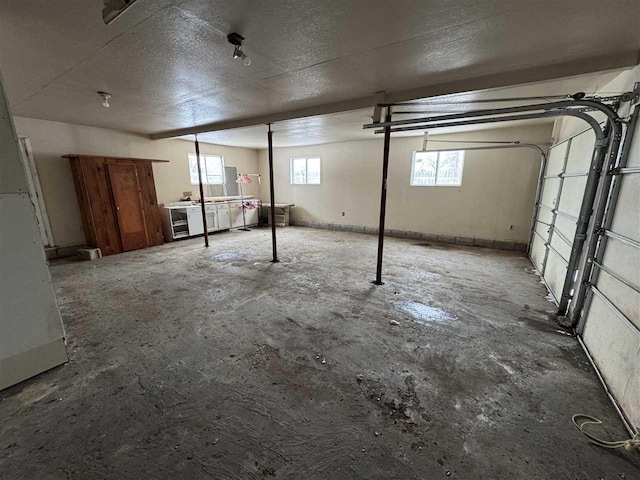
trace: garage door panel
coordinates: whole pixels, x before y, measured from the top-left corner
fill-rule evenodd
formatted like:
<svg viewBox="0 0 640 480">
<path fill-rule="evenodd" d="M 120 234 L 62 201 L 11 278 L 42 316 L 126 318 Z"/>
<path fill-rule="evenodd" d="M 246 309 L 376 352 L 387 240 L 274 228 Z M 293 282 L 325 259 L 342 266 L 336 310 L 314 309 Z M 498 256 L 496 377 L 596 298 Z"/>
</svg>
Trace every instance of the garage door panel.
<svg viewBox="0 0 640 480">
<path fill-rule="evenodd" d="M 560 178 L 551 178 L 545 180 L 544 184 L 544 188 L 542 193 L 541 202 L 542 204 L 552 208 L 556 207 L 555 206 L 555 201 L 560 183 Z"/>
<path fill-rule="evenodd" d="M 561 198 L 559 204 L 559 210 L 570 214 L 577 217 L 580 211 L 583 196 L 586 184 L 587 177 L 566 177 L 564 180 Z"/>
<path fill-rule="evenodd" d="M 547 166 L 546 170 L 545 175 L 556 175 L 561 173 L 564 162 L 564 160 L 569 142 L 564 142 L 550 149 L 547 162 Z"/>
<path fill-rule="evenodd" d="M 544 238 L 546 239 L 548 237 L 549 227 L 546 225 L 542 223 L 538 222 L 536 222 L 535 227 L 535 231 Z"/>
<path fill-rule="evenodd" d="M 549 210 L 544 208 L 540 208 L 538 214 L 538 220 L 547 224 L 550 224 L 553 218 L 553 213 Z"/>
<path fill-rule="evenodd" d="M 596 364 L 609 388 L 615 393 L 616 398 L 631 421 L 635 426 L 640 426 L 640 377 L 638 370 L 640 363 L 640 335 L 636 329 L 618 316 L 605 303 L 602 299 L 594 295 L 588 314 L 589 320 L 585 325 L 583 336 L 584 341 Z"/>
<path fill-rule="evenodd" d="M 634 240 L 640 241 L 640 174 L 626 174 L 622 176 L 620 187 L 620 191 L 617 203 L 617 207 L 614 212 L 611 230 Z"/>
<path fill-rule="evenodd" d="M 599 274 L 598 283 L 598 289 L 640 330 L 640 294 L 611 276 L 607 272 L 603 271 Z"/>
<path fill-rule="evenodd" d="M 637 285 L 640 285 L 640 251 L 636 248 L 613 239 L 608 239 L 605 254 L 602 263 L 604 267 L 610 270 Z"/>
<path fill-rule="evenodd" d="M 542 269 L 546 248 L 544 244 L 545 242 L 538 236 L 534 235 L 533 240 L 532 246 L 530 250 L 530 254 L 535 266 L 539 271 Z"/>
<path fill-rule="evenodd" d="M 582 172 L 587 172 L 589 169 L 593 155 L 595 143 L 595 134 L 591 128 L 589 130 L 581 134 L 573 139 L 569 153 L 566 170 L 567 173 Z"/>
<path fill-rule="evenodd" d="M 557 253 L 550 249 L 545 270 L 545 279 L 556 299 L 560 299 L 567 270 L 567 264 Z"/>
<path fill-rule="evenodd" d="M 557 252 L 561 256 L 568 261 L 571 253 L 571 246 L 566 243 L 558 234 L 554 234 L 551 241 L 551 245 Z"/>
<path fill-rule="evenodd" d="M 640 286 L 640 250 L 630 245 L 608 238 L 605 253 L 602 262 L 603 267 L 614 275 L 619 277 L 636 286 Z M 602 271 L 598 278 L 598 288 L 635 324 L 640 328 L 640 294 L 631 288 Z"/>
<path fill-rule="evenodd" d="M 556 223 L 555 225 L 556 231 L 560 232 L 561 234 L 571 242 L 573 242 L 574 237 L 577 226 L 575 220 L 558 215 L 556 219 Z"/>
</svg>

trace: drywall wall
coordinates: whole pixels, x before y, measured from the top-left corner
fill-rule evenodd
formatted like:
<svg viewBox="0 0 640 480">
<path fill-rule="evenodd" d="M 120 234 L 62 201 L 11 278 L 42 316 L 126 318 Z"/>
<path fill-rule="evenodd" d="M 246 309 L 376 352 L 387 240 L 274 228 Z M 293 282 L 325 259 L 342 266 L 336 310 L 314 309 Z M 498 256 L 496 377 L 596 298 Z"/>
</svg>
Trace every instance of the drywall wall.
<svg viewBox="0 0 640 480">
<path fill-rule="evenodd" d="M 151 141 L 148 137 L 124 132 L 21 117 L 15 117 L 16 132 L 30 139 L 56 246 L 77 244 L 85 241 L 79 209 L 68 159 L 60 158 L 64 154 L 74 153 L 124 157 L 136 157 L 169 160 L 170 163 L 154 163 L 154 172 L 158 203 L 180 200 L 183 192 L 188 191 L 198 194 L 198 186 L 190 183 L 188 163 L 188 153 L 195 151 L 193 142 L 181 139 Z M 239 173 L 258 173 L 257 150 L 200 143 L 202 153 L 223 155 L 226 166 L 236 166 Z M 260 185 L 255 181 L 246 188 L 244 193 L 250 195 L 260 195 Z M 222 195 L 221 187 L 211 186 L 212 195 Z"/>
<path fill-rule="evenodd" d="M 43 250 L 34 207 L 28 192 L 25 173 L 20 159 L 17 140 L 0 78 L 0 163 L 2 170 L 0 176 L 0 273 L 0 390 L 65 362 L 67 358 L 65 349 L 63 328 Z"/>
<path fill-rule="evenodd" d="M 390 229 L 527 243 L 540 164 L 540 154 L 531 149 L 515 149 L 466 151 L 462 187 L 440 186 L 422 187 L 409 185 L 413 152 L 422 148 L 422 137 L 391 138 L 386 228 Z M 382 157 L 382 139 L 366 141 L 348 142 L 302 147 L 276 148 L 274 152 L 276 201 L 296 203 L 291 218 L 370 227 L 378 227 Z M 538 124 L 525 127 L 484 130 L 445 135 L 431 135 L 428 149 L 468 147 L 468 143 L 437 143 L 437 140 L 464 140 L 493 141 L 516 140 L 543 144 L 551 140 L 551 124 Z M 322 160 L 322 176 L 320 185 L 290 185 L 289 159 L 295 156 L 320 156 Z M 262 149 L 259 153 L 260 170 L 265 179 L 268 174 L 268 153 Z M 268 184 L 263 190 L 263 200 L 268 200 Z"/>
</svg>

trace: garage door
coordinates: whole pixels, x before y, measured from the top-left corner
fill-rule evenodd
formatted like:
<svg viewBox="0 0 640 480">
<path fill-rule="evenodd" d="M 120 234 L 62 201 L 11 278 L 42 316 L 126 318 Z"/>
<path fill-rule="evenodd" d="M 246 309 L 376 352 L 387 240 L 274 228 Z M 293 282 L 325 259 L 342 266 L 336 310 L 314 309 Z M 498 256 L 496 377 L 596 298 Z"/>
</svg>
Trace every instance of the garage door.
<svg viewBox="0 0 640 480">
<path fill-rule="evenodd" d="M 595 145 L 595 132 L 590 128 L 550 146 L 546 167 L 541 185 L 537 216 L 535 220 L 530 250 L 530 257 L 557 304 L 561 297 L 583 197 Z"/>
<path fill-rule="evenodd" d="M 603 217 L 594 233 L 585 275 L 590 280 L 584 284 L 576 299 L 576 309 L 580 304 L 580 294 L 586 295 L 581 314 L 577 330 L 583 344 L 603 379 L 609 392 L 626 420 L 628 429 L 636 435 L 640 429 L 640 129 L 637 124 L 639 112 L 637 104 L 629 116 L 629 121 L 617 167 L 610 172 L 611 184 L 596 206 L 596 218 L 600 209 Z M 636 92 L 640 94 L 640 88 L 636 87 Z"/>
</svg>

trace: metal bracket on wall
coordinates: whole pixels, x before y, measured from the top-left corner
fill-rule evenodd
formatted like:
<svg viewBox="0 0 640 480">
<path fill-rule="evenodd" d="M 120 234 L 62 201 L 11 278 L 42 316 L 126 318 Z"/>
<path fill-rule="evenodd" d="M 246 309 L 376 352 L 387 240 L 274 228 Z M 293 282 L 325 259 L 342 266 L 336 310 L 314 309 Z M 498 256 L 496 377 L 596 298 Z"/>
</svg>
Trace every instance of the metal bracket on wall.
<svg viewBox="0 0 640 480">
<path fill-rule="evenodd" d="M 382 114 L 383 106 L 385 98 L 385 91 L 380 91 L 375 94 L 374 106 L 374 110 L 372 120 L 375 123 L 379 123 L 382 118 Z"/>
</svg>

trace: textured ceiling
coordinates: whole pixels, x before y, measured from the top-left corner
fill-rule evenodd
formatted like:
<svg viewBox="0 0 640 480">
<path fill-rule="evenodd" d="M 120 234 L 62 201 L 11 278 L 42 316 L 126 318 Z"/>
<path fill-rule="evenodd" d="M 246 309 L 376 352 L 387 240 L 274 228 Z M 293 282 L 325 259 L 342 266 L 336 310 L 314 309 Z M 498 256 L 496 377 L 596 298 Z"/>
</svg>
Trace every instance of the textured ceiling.
<svg viewBox="0 0 640 480">
<path fill-rule="evenodd" d="M 583 72 L 632 64 L 640 47 L 640 4 L 638 0 L 616 0 L 604 3 L 598 0 L 451 0 L 446 2 L 425 0 L 266 0 L 140 0 L 110 26 L 101 23 L 102 0 L 1 0 L 0 5 L 0 66 L 14 115 L 24 116 L 145 133 L 155 133 L 198 125 L 242 119 L 368 97 L 381 90 L 392 92 L 437 85 L 439 94 L 498 85 L 500 81 L 518 83 L 502 72 L 528 71 L 547 78 L 558 77 L 565 64 Z M 246 37 L 245 52 L 254 60 L 249 68 L 234 60 L 225 34 L 236 30 Z M 104 109 L 96 91 L 112 93 L 112 108 Z M 480 83 L 474 88 L 474 79 L 493 75 L 490 85 Z"/>
<path fill-rule="evenodd" d="M 516 104 L 544 103 L 546 99 L 518 102 L 489 102 L 489 100 L 509 98 L 540 97 L 572 94 L 578 92 L 603 96 L 623 92 L 606 92 L 601 87 L 612 81 L 623 70 L 615 70 L 529 84 L 442 96 L 420 100 L 425 106 L 395 107 L 396 110 L 429 112 L 429 116 L 443 113 L 453 113 L 475 109 L 497 108 Z M 274 144 L 277 147 L 311 145 L 317 144 L 372 139 L 377 137 L 371 129 L 364 130 L 362 126 L 372 121 L 373 108 L 369 108 L 328 115 L 322 115 L 277 122 L 272 125 Z M 197 136 L 201 141 L 225 145 L 255 148 L 267 148 L 267 129 L 266 125 L 203 133 Z M 450 127 L 432 130 L 430 134 L 440 134 L 483 129 L 500 128 L 529 124 L 552 123 L 548 118 L 535 120 L 460 127 Z M 396 132 L 393 136 L 421 136 L 423 131 Z M 412 118 L 409 114 L 400 118 Z M 425 113 L 414 117 L 425 117 Z M 193 139 L 192 135 L 183 138 Z M 479 101 L 482 103 L 463 103 Z"/>
</svg>

